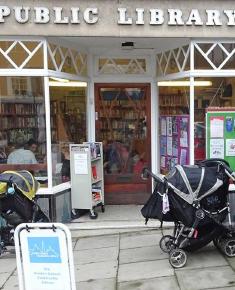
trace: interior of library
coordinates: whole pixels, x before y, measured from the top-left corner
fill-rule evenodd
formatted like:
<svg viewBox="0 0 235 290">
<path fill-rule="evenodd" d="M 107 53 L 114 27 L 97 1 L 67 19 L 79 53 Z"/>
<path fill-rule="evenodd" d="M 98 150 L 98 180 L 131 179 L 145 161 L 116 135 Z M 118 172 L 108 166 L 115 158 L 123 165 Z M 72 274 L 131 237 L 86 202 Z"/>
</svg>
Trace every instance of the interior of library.
<svg viewBox="0 0 235 290">
<path fill-rule="evenodd" d="M 180 47 L 180 40 L 165 41 L 165 46 L 157 47 L 157 41 L 151 38 L 151 46 L 155 44 L 155 48 L 144 47 L 122 52 L 121 47 L 121 40 L 106 38 L 102 47 L 94 47 L 90 52 L 90 62 L 87 61 L 86 49 L 80 51 L 76 48 L 78 37 L 73 45 L 63 37 L 64 45 L 57 44 L 53 38 L 45 41 L 28 41 L 24 40 L 0 41 L 0 166 L 0 170 L 28 168 L 41 177 L 48 177 L 51 173 L 51 185 L 55 186 L 68 181 L 69 177 L 64 172 L 65 162 L 69 163 L 69 145 L 95 141 L 103 143 L 103 156 L 105 187 L 107 193 L 123 192 L 121 199 L 127 202 L 142 202 L 147 198 L 142 194 L 151 192 L 151 183 L 141 180 L 140 174 L 143 168 L 147 166 L 164 174 L 177 164 L 187 164 L 199 162 L 207 157 L 222 158 L 235 156 L 235 140 L 233 136 L 235 129 L 235 87 L 234 58 L 235 42 L 221 43 L 210 41 L 201 44 L 195 43 L 193 51 L 189 39 L 185 39 Z M 114 55 L 109 53 L 108 47 L 117 43 L 121 48 Z M 20 157 L 13 153 L 17 150 L 21 150 Z M 130 192 L 135 192 L 135 198 L 128 196 Z M 2 69 L 9 70 L 5 77 Z M 224 131 L 216 134 L 216 128 Z M 193 68 L 194 78 L 189 75 Z M 167 50 L 170 42 L 173 49 Z M 139 45 L 145 43 L 142 38 Z M 89 46 L 89 41 L 82 44 Z M 151 63 L 154 55 L 155 64 Z M 194 58 L 189 57 L 194 52 Z M 110 203 L 114 202 L 110 196 Z M 194 64 L 189 62 L 194 59 Z M 46 69 L 48 74 L 42 71 Z"/>
</svg>

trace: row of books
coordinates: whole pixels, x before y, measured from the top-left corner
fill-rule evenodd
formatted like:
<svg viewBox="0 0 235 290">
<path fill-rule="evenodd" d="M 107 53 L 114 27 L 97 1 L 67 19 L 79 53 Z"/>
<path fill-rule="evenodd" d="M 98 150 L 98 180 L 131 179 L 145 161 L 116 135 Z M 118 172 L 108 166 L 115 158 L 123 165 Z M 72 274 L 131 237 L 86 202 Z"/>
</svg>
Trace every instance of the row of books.
<svg viewBox="0 0 235 290">
<path fill-rule="evenodd" d="M 18 104 L 6 103 L 2 103 L 0 106 L 0 114 L 11 114 L 24 115 L 28 115 L 43 114 L 45 113 L 44 108 L 45 107 L 41 105 L 43 104 Z"/>
<path fill-rule="evenodd" d="M 93 206 L 98 204 L 98 203 L 102 202 L 102 191 L 101 187 L 93 187 L 92 190 L 92 198 Z"/>
<path fill-rule="evenodd" d="M 89 142 L 91 143 L 87 143 L 91 145 L 90 146 L 91 159 L 95 159 L 96 158 L 101 157 L 101 150 L 100 145 L 99 143 Z"/>
</svg>

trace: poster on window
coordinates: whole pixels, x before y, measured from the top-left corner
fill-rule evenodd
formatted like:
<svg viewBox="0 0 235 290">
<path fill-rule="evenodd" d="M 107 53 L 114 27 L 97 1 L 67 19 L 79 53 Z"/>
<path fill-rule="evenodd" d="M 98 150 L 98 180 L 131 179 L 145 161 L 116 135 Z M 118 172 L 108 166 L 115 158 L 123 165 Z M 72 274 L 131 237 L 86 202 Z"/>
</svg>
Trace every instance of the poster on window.
<svg viewBox="0 0 235 290">
<path fill-rule="evenodd" d="M 167 154 L 168 156 L 172 156 L 172 137 L 167 137 Z"/>
<path fill-rule="evenodd" d="M 224 139 L 210 139 L 210 158 L 217 158 L 224 159 Z"/>
<path fill-rule="evenodd" d="M 161 118 L 161 135 L 166 136 L 167 134 L 166 135 L 167 131 L 166 120 L 165 118 Z"/>
<path fill-rule="evenodd" d="M 226 139 L 226 156 L 235 156 L 235 139 Z"/>
<path fill-rule="evenodd" d="M 167 136 L 172 136 L 172 117 L 167 117 Z"/>
<path fill-rule="evenodd" d="M 224 136 L 224 117 L 222 116 L 211 116 L 210 119 L 210 138 L 223 138 Z"/>
</svg>

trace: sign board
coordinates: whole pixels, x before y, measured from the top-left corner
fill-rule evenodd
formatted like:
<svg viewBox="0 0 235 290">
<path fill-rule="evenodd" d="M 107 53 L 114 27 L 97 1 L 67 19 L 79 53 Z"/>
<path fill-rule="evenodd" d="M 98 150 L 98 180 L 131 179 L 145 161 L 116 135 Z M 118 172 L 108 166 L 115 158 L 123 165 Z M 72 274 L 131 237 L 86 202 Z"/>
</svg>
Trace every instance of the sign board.
<svg viewBox="0 0 235 290">
<path fill-rule="evenodd" d="M 74 269 L 72 248 L 71 235 L 69 230 L 65 225 L 58 223 L 29 223 L 27 224 L 20 224 L 16 229 L 14 235 L 16 251 L 17 265 L 19 284 L 19 290 L 76 290 L 75 284 Z"/>
</svg>

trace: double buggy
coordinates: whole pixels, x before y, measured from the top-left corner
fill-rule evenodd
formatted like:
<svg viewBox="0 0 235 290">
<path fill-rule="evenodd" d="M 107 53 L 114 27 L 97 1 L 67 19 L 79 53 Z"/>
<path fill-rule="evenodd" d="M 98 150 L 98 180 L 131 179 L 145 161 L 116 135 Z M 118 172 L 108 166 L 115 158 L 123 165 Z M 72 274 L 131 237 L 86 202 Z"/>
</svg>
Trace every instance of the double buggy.
<svg viewBox="0 0 235 290">
<path fill-rule="evenodd" d="M 153 193 L 141 211 L 147 222 L 149 218 L 159 219 L 162 222 L 166 221 L 174 223 L 173 235 L 164 235 L 160 241 L 160 246 L 163 251 L 169 253 L 169 262 L 175 268 L 181 268 L 187 263 L 187 252 L 198 250 L 213 241 L 215 246 L 228 257 L 235 257 L 235 230 L 233 218 L 231 211 L 229 188 L 229 184 L 235 181 L 235 174 L 226 161 L 221 159 L 210 159 L 202 162 L 198 165 L 190 166 L 184 166 L 178 165 L 165 176 L 160 175 L 156 175 L 147 169 L 144 169 L 142 174 L 145 179 L 150 175 L 153 177 L 156 185 Z"/>
<path fill-rule="evenodd" d="M 6 171 L 0 174 L 0 217 L 1 221 L 0 234 L 0 256 L 3 252 L 7 251 L 6 246 L 10 245 L 14 245 L 14 241 L 13 236 L 15 227 L 21 223 L 36 222 L 49 222 L 49 219 L 46 215 L 41 209 L 37 203 L 35 194 L 39 187 L 39 183 L 35 179 L 31 173 L 27 171 Z"/>
</svg>

